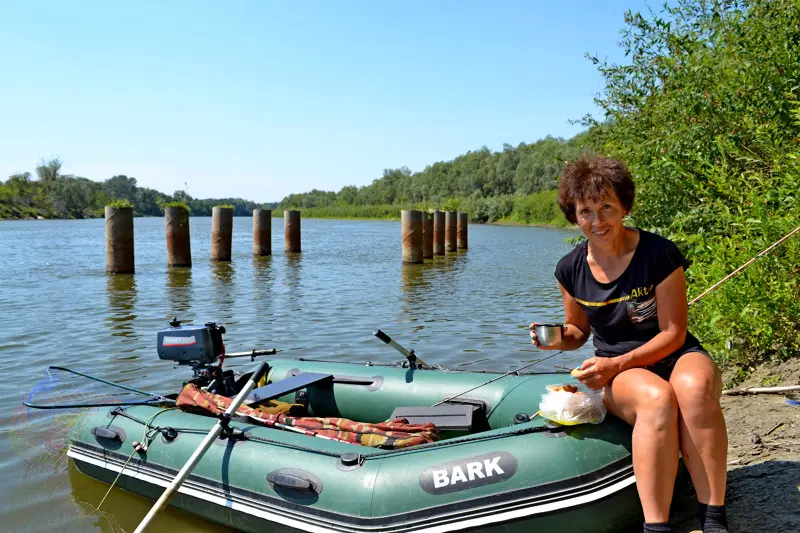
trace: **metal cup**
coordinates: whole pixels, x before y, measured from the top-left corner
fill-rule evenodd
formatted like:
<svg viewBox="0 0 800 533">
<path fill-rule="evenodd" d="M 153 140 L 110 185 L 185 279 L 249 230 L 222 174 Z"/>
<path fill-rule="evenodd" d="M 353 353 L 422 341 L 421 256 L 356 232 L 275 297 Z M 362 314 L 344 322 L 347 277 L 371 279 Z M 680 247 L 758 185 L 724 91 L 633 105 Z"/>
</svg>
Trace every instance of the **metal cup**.
<svg viewBox="0 0 800 533">
<path fill-rule="evenodd" d="M 534 331 L 537 337 L 540 346 L 552 346 L 560 344 L 562 342 L 564 333 L 564 324 L 539 324 L 534 327 Z"/>
</svg>

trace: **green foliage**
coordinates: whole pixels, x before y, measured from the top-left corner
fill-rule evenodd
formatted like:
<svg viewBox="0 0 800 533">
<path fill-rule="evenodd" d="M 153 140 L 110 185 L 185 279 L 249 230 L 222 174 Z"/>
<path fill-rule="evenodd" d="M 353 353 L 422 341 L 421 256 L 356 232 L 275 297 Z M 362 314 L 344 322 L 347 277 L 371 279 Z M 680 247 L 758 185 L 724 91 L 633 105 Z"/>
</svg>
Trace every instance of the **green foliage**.
<svg viewBox="0 0 800 533">
<path fill-rule="evenodd" d="M 194 199 L 183 191 L 177 191 L 170 196 L 152 189 L 139 187 L 135 178 L 117 174 L 101 183 L 61 173 L 62 163 L 57 159 L 43 161 L 36 169 L 36 179 L 32 179 L 31 172 L 14 174 L 4 183 L 0 183 L 0 218 L 33 218 L 40 216 L 47 218 L 72 218 L 103 217 L 104 205 L 115 205 L 112 201 L 126 201 L 133 207 L 135 216 L 162 216 L 164 203 L 179 202 L 187 205 L 196 216 L 210 216 L 214 205 L 233 207 L 235 216 L 250 216 L 257 203 L 236 198 L 214 199 Z"/>
<path fill-rule="evenodd" d="M 361 219 L 399 219 L 401 209 L 412 209 L 414 206 L 403 206 L 385 204 L 381 205 L 357 206 L 344 205 L 321 207 L 302 208 L 302 216 L 310 218 Z M 283 211 L 273 210 L 273 217 L 283 217 Z"/>
<path fill-rule="evenodd" d="M 440 208 L 446 210 L 465 210 L 459 207 L 453 207 L 453 202 L 461 202 L 469 199 L 492 198 L 500 196 L 522 196 L 555 188 L 558 176 L 565 162 L 574 159 L 581 153 L 585 136 L 581 134 L 567 141 L 559 138 L 547 137 L 532 144 L 521 143 L 516 147 L 506 144 L 500 152 L 490 152 L 486 147 L 461 155 L 451 161 L 433 163 L 420 172 L 412 172 L 406 167 L 384 170 L 382 177 L 363 187 L 345 186 L 338 192 L 314 190 L 306 193 L 289 195 L 278 204 L 281 209 L 337 206 L 404 205 L 414 204 Z"/>
<path fill-rule="evenodd" d="M 621 44 L 632 61 L 630 65 L 615 65 L 592 58 L 605 78 L 605 89 L 597 102 L 607 115 L 602 122 L 587 116 L 583 123 L 591 127 L 586 140 L 600 152 L 627 161 L 637 181 L 637 201 L 631 223 L 660 232 L 676 241 L 693 263 L 688 272 L 690 296 L 701 292 L 798 225 L 798 194 L 800 187 L 800 105 L 798 98 L 800 74 L 800 4 L 794 0 L 734 0 L 723 2 L 684 0 L 655 14 L 627 13 Z M 759 358 L 785 358 L 800 353 L 800 290 L 797 261 L 800 256 L 800 239 L 795 238 L 690 308 L 690 327 L 720 359 L 740 365 Z"/>
<path fill-rule="evenodd" d="M 229 209 L 235 209 L 235 205 L 231 204 L 219 204 L 213 207 L 215 207 Z"/>
<path fill-rule="evenodd" d="M 169 201 L 171 202 L 166 202 L 162 203 L 162 208 L 166 208 L 171 207 L 181 208 L 189 212 L 191 211 L 190 207 L 183 202 L 181 201 Z"/>
<path fill-rule="evenodd" d="M 445 211 L 459 211 L 461 206 L 462 200 L 458 198 L 451 197 L 447 197 L 441 201 L 440 210 Z"/>
<path fill-rule="evenodd" d="M 765 377 L 761 381 L 761 385 L 765 387 L 769 387 L 778 385 L 781 380 L 781 376 L 778 374 L 772 374 Z"/>
<path fill-rule="evenodd" d="M 110 201 L 106 205 L 107 207 L 118 208 L 127 208 L 132 207 L 130 200 L 126 199 L 118 199 Z"/>
</svg>

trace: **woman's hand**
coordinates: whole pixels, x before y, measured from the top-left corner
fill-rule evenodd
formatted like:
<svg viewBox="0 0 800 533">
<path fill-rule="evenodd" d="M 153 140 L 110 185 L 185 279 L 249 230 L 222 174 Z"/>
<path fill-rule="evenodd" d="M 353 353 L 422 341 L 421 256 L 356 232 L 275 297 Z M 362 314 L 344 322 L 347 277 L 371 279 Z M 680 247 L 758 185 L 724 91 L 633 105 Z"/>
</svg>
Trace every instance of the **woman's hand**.
<svg viewBox="0 0 800 533">
<path fill-rule="evenodd" d="M 595 356 L 584 361 L 579 368 L 572 372 L 573 376 L 589 388 L 595 390 L 599 390 L 605 387 L 621 370 L 614 357 L 599 357 Z"/>
<path fill-rule="evenodd" d="M 542 350 L 557 350 L 562 349 L 561 346 L 563 343 L 563 341 L 557 345 L 546 346 L 542 346 L 539 342 L 539 340 L 535 332 L 535 326 L 543 324 L 535 322 L 530 324 L 530 332 L 532 343 L 538 348 Z"/>
</svg>

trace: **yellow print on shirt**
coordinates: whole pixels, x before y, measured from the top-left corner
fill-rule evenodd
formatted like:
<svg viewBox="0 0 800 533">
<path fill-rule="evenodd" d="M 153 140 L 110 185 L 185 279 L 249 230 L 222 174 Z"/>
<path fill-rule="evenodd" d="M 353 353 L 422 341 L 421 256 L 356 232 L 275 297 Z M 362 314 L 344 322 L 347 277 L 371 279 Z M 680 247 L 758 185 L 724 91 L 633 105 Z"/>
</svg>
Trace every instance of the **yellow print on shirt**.
<svg viewBox="0 0 800 533">
<path fill-rule="evenodd" d="M 600 307 L 627 301 L 633 298 L 637 298 L 650 295 L 653 290 L 654 285 L 652 284 L 648 287 L 638 287 L 633 289 L 630 294 L 616 298 L 601 302 L 591 302 L 576 298 L 574 299 L 580 304 L 591 307 Z"/>
</svg>

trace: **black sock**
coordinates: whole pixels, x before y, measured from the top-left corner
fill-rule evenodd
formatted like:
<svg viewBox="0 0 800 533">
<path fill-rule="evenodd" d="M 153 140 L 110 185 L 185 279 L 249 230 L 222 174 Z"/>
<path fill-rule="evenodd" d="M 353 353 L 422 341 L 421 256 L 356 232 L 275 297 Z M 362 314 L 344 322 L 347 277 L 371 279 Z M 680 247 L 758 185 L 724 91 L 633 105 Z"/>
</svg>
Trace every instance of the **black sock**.
<svg viewBox="0 0 800 533">
<path fill-rule="evenodd" d="M 698 503 L 698 511 L 697 513 L 703 533 L 728 533 L 727 525 L 726 510 L 724 505 L 717 506 Z"/>
<path fill-rule="evenodd" d="M 643 526 L 643 533 L 672 533 L 672 528 L 670 527 L 668 522 L 654 523 L 649 523 L 645 522 Z"/>
</svg>

